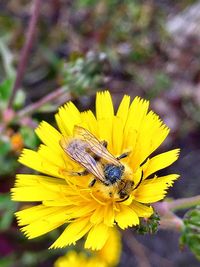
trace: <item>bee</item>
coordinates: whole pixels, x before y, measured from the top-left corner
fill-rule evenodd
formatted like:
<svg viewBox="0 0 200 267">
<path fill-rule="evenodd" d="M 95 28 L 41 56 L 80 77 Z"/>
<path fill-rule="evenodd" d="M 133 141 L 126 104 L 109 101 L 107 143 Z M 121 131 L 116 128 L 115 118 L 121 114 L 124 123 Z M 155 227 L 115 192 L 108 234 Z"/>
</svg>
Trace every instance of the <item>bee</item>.
<svg viewBox="0 0 200 267">
<path fill-rule="evenodd" d="M 77 175 L 86 175 L 89 173 L 93 174 L 95 178 L 91 182 L 88 186 L 93 187 L 97 180 L 106 186 L 115 186 L 117 189 L 117 194 L 120 200 L 119 202 L 126 201 L 129 197 L 130 193 L 138 187 L 142 180 L 142 175 L 138 184 L 134 187 L 134 182 L 128 177 L 125 166 L 120 162 L 121 159 L 127 157 L 129 153 L 128 152 L 124 153 L 117 157 L 114 157 L 107 149 L 107 141 L 99 141 L 96 137 L 83 127 L 78 126 L 74 126 L 74 138 L 70 139 L 64 137 L 60 140 L 60 144 L 65 153 L 73 160 L 78 163 L 86 169 L 82 172 L 76 172 Z M 112 195 L 112 193 L 109 194 Z"/>
</svg>

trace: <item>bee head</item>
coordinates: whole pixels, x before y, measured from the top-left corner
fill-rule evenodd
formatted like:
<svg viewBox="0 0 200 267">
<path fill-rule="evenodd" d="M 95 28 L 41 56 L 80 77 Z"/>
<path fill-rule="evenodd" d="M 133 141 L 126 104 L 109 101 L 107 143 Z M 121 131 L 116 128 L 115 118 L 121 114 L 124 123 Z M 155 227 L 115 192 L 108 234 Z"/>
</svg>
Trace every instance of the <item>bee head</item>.
<svg viewBox="0 0 200 267">
<path fill-rule="evenodd" d="M 134 182 L 130 180 L 125 180 L 127 181 L 122 181 L 121 184 L 121 188 L 118 192 L 119 198 L 122 199 L 126 199 L 130 196 L 129 195 L 132 191 L 134 186 Z"/>
</svg>

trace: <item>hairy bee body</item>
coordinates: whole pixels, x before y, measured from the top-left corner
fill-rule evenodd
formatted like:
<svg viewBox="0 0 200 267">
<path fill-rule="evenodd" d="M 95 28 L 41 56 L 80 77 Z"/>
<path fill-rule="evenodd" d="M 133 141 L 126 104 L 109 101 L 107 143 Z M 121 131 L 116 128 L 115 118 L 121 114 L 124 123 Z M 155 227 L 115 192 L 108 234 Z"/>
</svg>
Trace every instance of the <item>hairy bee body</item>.
<svg viewBox="0 0 200 267">
<path fill-rule="evenodd" d="M 70 158 L 85 168 L 85 171 L 81 173 L 76 173 L 79 175 L 85 175 L 88 173 L 94 174 L 94 178 L 89 186 L 93 187 L 97 180 L 106 186 L 114 186 L 117 190 L 117 195 L 121 202 L 122 201 L 126 200 L 134 189 L 134 182 L 128 177 L 127 172 L 125 167 L 120 161 L 120 159 L 126 157 L 129 153 L 125 153 L 120 156 L 116 158 L 107 150 L 107 143 L 104 141 L 100 141 L 93 135 L 89 131 L 84 128 L 79 126 L 74 126 L 74 135 L 75 137 L 69 140 L 64 137 L 61 139 L 60 144 L 63 149 Z"/>
<path fill-rule="evenodd" d="M 110 185 L 114 184 L 120 180 L 121 180 L 122 176 L 123 176 L 125 167 L 123 165 L 119 166 L 117 166 L 113 164 L 105 164 L 105 166 L 103 168 L 104 173 L 106 181 L 107 181 L 108 185 Z"/>
</svg>

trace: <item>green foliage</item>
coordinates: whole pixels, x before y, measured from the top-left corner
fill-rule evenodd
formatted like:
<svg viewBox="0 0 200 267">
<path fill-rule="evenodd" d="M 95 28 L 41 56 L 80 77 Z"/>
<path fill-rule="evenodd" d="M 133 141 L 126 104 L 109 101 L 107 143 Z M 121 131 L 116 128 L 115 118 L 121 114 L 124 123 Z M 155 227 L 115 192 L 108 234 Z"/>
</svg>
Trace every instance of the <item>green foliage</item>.
<svg viewBox="0 0 200 267">
<path fill-rule="evenodd" d="M 139 226 L 136 229 L 137 233 L 143 235 L 148 233 L 149 234 L 153 234 L 157 232 L 160 220 L 160 218 L 158 214 L 156 213 L 154 213 L 150 218 L 146 219 L 147 220 L 142 219 Z"/>
<path fill-rule="evenodd" d="M 4 230 L 9 229 L 10 226 L 13 220 L 14 213 L 16 209 L 16 203 L 10 200 L 10 194 L 0 194 L 0 213 L 1 215 L 4 214 L 1 217 L 0 224 L 0 230 Z"/>
<path fill-rule="evenodd" d="M 24 145 L 25 147 L 34 149 L 39 143 L 39 140 L 33 130 L 33 129 L 26 126 L 22 126 L 19 131 L 24 141 Z"/>
<path fill-rule="evenodd" d="M 154 76 L 154 82 L 151 90 L 148 91 L 147 96 L 148 99 L 153 99 L 159 95 L 162 92 L 169 89 L 171 84 L 171 82 L 170 77 L 166 74 L 162 72 L 156 72 Z"/>
<path fill-rule="evenodd" d="M 8 139 L 4 138 L 5 137 L 0 137 L 0 175 L 4 175 L 10 173 L 12 173 L 16 168 L 18 164 L 16 160 L 16 156 L 15 156 L 10 153 L 11 149 L 11 145 Z"/>
<path fill-rule="evenodd" d="M 2 109 L 6 107 L 8 101 L 11 94 L 16 74 L 13 64 L 14 59 L 13 55 L 9 49 L 7 45 L 7 40 L 4 38 L 3 37 L 0 41 L 0 57 L 2 60 L 2 67 L 4 71 L 4 77 L 5 77 L 2 82 L 1 80 L 0 87 L 0 109 Z"/>
<path fill-rule="evenodd" d="M 9 257 L 4 257 L 0 259 L 0 266 L 3 267 L 8 267 L 12 266 L 13 261 L 14 260 Z"/>
<path fill-rule="evenodd" d="M 181 247 L 185 247 L 183 246 L 187 245 L 197 258 L 199 261 L 200 259 L 200 206 L 198 206 L 194 209 L 192 209 L 187 212 L 184 218 L 183 223 L 184 221 L 184 226 L 182 230 L 182 233 L 180 239 L 180 243 Z"/>
<path fill-rule="evenodd" d="M 0 98 L 1 102 L 7 102 L 10 96 L 14 80 L 11 78 L 6 78 L 8 79 L 4 79 L 0 85 Z"/>
<path fill-rule="evenodd" d="M 64 83 L 64 86 L 73 93 L 77 95 L 80 95 L 87 94 L 88 91 L 91 91 L 99 89 L 103 83 L 103 78 L 102 74 L 103 68 L 103 63 L 106 57 L 106 55 L 102 53 L 100 54 L 96 54 L 92 52 L 90 52 L 84 57 L 78 57 L 69 62 L 65 64 L 63 64 L 62 71 Z"/>
<path fill-rule="evenodd" d="M 0 58 L 2 58 L 2 62 L 4 73 L 4 77 L 5 77 L 0 83 L 0 110 L 2 110 L 6 108 L 13 89 L 14 82 L 16 77 L 16 71 L 14 65 L 14 57 L 10 50 L 9 50 L 7 42 L 8 42 L 7 38 L 2 38 L 2 40 L 0 40 Z M 20 108 L 23 106 L 25 99 L 25 94 L 22 90 L 18 90 L 18 91 L 14 100 L 13 107 L 14 109 Z"/>
</svg>

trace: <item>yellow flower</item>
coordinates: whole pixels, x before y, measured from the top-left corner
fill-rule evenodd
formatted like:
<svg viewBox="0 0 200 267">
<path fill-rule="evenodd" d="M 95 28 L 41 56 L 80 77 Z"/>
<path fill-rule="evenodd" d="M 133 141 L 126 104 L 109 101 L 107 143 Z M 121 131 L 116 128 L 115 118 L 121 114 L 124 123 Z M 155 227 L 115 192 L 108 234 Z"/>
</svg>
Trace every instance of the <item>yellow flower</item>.
<svg viewBox="0 0 200 267">
<path fill-rule="evenodd" d="M 80 267 L 84 266 L 89 267 L 113 267 L 118 265 L 121 254 L 121 240 L 119 232 L 113 228 L 111 229 L 110 230 L 110 235 L 108 239 L 102 249 L 96 252 L 92 251 L 86 251 L 79 253 L 73 250 L 69 251 L 66 255 L 58 258 L 54 265 L 54 267 L 72 267 L 70 266 L 76 267 Z"/>
<path fill-rule="evenodd" d="M 107 264 L 105 265 L 110 267 L 113 266 L 117 266 L 118 262 L 119 263 L 121 255 L 121 237 L 119 231 L 114 228 L 110 228 L 110 232 L 109 237 L 106 242 L 102 249 L 97 251 L 96 253 L 96 257 L 97 257 Z"/>
<path fill-rule="evenodd" d="M 120 105 L 115 115 L 111 95 L 107 92 L 97 93 L 96 102 L 96 118 L 91 111 L 81 112 L 70 102 L 60 108 L 55 117 L 59 130 L 57 130 L 46 122 L 42 122 L 35 131 L 43 143 L 36 152 L 25 148 L 20 158 L 19 162 L 43 174 L 17 174 L 15 188 L 12 189 L 12 199 L 16 201 L 33 201 L 39 204 L 35 206 L 16 213 L 19 225 L 22 226 L 22 230 L 28 238 L 35 238 L 55 229 L 64 224 L 68 224 L 64 231 L 52 245 L 51 248 L 61 248 L 74 243 L 78 240 L 86 236 L 85 248 L 98 250 L 102 248 L 109 236 L 111 228 L 117 225 L 122 229 L 138 225 L 140 217 L 148 218 L 154 212 L 150 204 L 164 198 L 167 190 L 180 175 L 174 174 L 158 177 L 154 173 L 172 164 L 178 158 L 179 148 L 154 156 L 150 156 L 161 144 L 169 134 L 169 129 L 159 118 L 156 114 L 148 110 L 149 102 L 136 97 L 130 104 L 130 97 L 125 95 L 122 100 Z M 108 141 L 107 149 L 115 158 L 125 152 L 129 152 L 128 156 L 120 160 L 128 174 L 129 180 L 134 183 L 134 188 L 129 194 L 129 199 L 120 202 L 116 189 L 118 183 L 108 186 L 97 180 L 94 186 L 88 186 L 95 177 L 91 173 L 84 176 L 79 176 L 75 173 L 85 170 L 82 166 L 71 159 L 61 146 L 60 142 L 63 137 L 73 140 L 75 126 L 80 126 L 86 129 L 100 141 Z"/>
<path fill-rule="evenodd" d="M 73 250 L 68 252 L 67 255 L 61 257 L 55 262 L 54 267 L 93 267 L 107 267 L 106 263 L 98 258 L 94 257 L 88 257 L 87 254 L 83 253 L 77 253 L 77 252 Z"/>
</svg>

